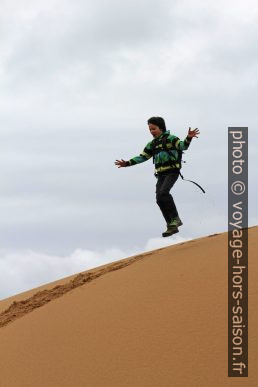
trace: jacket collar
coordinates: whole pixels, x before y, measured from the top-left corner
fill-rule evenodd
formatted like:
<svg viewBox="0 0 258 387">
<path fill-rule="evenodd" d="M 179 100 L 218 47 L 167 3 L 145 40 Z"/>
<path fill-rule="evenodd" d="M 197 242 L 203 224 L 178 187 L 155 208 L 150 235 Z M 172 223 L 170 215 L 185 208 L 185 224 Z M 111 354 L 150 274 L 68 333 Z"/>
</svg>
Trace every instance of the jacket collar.
<svg viewBox="0 0 258 387">
<path fill-rule="evenodd" d="M 160 136 L 159 136 L 155 138 L 156 140 L 160 139 L 166 134 L 168 134 L 169 136 L 170 132 L 171 131 L 167 130 L 166 131 L 161 133 Z"/>
</svg>

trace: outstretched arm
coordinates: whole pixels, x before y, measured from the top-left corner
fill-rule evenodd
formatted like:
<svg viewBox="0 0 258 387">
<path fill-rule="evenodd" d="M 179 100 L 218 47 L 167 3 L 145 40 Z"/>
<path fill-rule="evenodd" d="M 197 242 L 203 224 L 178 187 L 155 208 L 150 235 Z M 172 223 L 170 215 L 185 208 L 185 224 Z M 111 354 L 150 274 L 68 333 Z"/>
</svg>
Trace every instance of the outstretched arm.
<svg viewBox="0 0 258 387">
<path fill-rule="evenodd" d="M 150 157 L 151 158 L 153 153 L 152 150 L 151 142 L 149 142 L 146 146 L 142 152 L 139 156 L 136 156 L 127 161 L 123 160 L 124 159 L 118 160 L 116 160 L 115 165 L 116 165 L 119 167 L 117 168 L 131 166 L 137 164 L 147 161 Z"/>
<path fill-rule="evenodd" d="M 193 130 L 189 127 L 188 133 L 186 138 L 182 141 L 177 137 L 174 137 L 172 141 L 172 145 L 175 149 L 183 151 L 188 149 L 193 137 L 199 137 L 196 135 L 200 133 L 198 129 L 199 128 L 196 128 Z"/>
</svg>

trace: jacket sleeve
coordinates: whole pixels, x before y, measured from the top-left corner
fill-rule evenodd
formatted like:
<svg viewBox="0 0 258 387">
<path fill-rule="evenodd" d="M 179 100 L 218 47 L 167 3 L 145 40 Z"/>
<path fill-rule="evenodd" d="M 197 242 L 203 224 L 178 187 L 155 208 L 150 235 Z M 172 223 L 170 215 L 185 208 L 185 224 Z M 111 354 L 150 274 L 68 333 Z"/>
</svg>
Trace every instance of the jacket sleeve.
<svg viewBox="0 0 258 387">
<path fill-rule="evenodd" d="M 170 140 L 172 144 L 172 149 L 180 150 L 182 151 L 187 150 L 191 142 L 192 138 L 187 136 L 183 141 L 181 140 L 176 136 L 170 136 Z"/>
<path fill-rule="evenodd" d="M 129 166 L 130 166 L 141 163 L 146 161 L 152 157 L 153 153 L 152 148 L 153 150 L 152 142 L 149 142 L 145 147 L 143 151 L 139 155 L 132 158 L 128 161 L 126 162 L 128 167 Z"/>
</svg>

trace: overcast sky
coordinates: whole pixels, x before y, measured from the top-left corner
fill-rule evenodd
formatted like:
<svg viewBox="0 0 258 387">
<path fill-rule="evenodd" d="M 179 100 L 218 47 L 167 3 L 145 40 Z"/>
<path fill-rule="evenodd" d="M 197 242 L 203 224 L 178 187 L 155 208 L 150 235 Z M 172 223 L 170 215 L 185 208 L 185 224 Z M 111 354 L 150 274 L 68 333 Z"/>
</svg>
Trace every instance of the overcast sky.
<svg viewBox="0 0 258 387">
<path fill-rule="evenodd" d="M 1 120 L 0 141 L 1 214 L 0 221 L 0 299 L 41 284 L 117 259 L 173 243 L 227 230 L 227 126 L 249 126 L 249 225 L 258 225 L 256 197 L 258 189 L 257 176 L 257 130 L 258 6 L 256 0 L 214 1 L 131 0 L 126 2 L 116 0 L 0 0 L 0 116 Z M 182 139 L 187 135 L 188 127 L 199 128 L 201 136 L 194 138 L 184 157 L 183 176 L 199 183 L 206 191 L 205 195 L 193 184 L 179 179 L 172 191 L 183 226 L 174 238 L 161 238 L 165 223 L 155 200 L 155 180 L 152 160 L 129 168 L 118 168 L 113 164 L 116 159 L 128 159 L 139 154 L 151 139 L 146 120 L 153 115 L 163 116 L 168 129 Z"/>
</svg>

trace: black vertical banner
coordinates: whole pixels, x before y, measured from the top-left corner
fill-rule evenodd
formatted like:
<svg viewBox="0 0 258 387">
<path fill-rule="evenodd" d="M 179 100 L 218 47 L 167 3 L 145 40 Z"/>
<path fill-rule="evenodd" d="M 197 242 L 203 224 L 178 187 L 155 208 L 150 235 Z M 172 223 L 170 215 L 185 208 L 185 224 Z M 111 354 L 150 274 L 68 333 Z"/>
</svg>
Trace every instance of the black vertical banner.
<svg viewBox="0 0 258 387">
<path fill-rule="evenodd" d="M 248 127 L 229 127 L 228 130 L 228 377 L 248 377 Z"/>
</svg>

